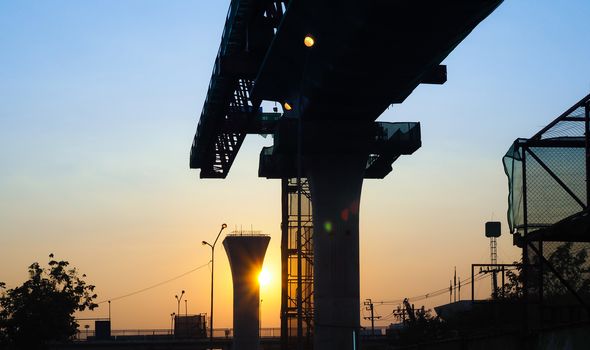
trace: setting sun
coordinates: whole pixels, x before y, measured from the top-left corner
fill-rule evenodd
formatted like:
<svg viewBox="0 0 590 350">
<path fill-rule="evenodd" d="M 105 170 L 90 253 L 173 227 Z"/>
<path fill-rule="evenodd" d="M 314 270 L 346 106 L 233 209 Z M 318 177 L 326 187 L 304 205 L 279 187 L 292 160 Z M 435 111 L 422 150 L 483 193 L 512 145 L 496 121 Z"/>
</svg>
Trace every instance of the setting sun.
<svg viewBox="0 0 590 350">
<path fill-rule="evenodd" d="M 269 284 L 271 280 L 271 276 L 270 272 L 266 269 L 262 269 L 262 270 L 258 276 L 258 280 L 260 285 L 263 286 L 265 286 Z"/>
</svg>

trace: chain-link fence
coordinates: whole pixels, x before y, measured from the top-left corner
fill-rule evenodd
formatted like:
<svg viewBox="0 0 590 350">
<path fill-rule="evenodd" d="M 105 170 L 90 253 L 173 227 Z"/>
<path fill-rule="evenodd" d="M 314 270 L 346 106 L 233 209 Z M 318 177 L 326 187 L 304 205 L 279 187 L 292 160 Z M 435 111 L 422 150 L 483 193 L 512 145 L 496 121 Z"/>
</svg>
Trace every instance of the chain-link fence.
<svg viewBox="0 0 590 350">
<path fill-rule="evenodd" d="M 582 136 L 542 140 L 540 144 L 527 139 L 517 139 L 504 158 L 504 166 L 509 179 L 509 207 L 508 216 L 511 232 L 523 236 L 540 229 L 546 228 L 581 211 L 586 208 L 586 155 L 585 140 Z"/>
<path fill-rule="evenodd" d="M 531 305 L 530 309 L 535 316 L 531 317 L 532 324 L 538 324 L 539 326 L 588 321 L 587 307 L 590 303 L 590 243 L 582 242 L 537 241 L 529 244 L 527 248 L 529 267 L 526 271 L 526 292 Z"/>
<path fill-rule="evenodd" d="M 504 168 L 509 180 L 509 202 L 508 219 L 511 231 L 515 236 L 515 243 L 523 249 L 523 259 L 522 280 L 524 284 L 524 295 L 529 313 L 528 319 L 532 326 L 587 321 L 590 308 L 590 222 L 588 212 L 588 199 L 590 191 L 587 181 L 588 158 L 590 151 L 588 138 L 590 125 L 590 94 L 529 139 L 517 139 L 503 158 Z"/>
</svg>

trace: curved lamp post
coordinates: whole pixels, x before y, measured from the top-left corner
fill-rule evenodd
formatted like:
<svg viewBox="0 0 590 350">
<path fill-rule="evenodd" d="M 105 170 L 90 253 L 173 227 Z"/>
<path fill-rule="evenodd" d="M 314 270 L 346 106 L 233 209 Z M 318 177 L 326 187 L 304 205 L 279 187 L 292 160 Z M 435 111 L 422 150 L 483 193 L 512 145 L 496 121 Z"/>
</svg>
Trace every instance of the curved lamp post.
<svg viewBox="0 0 590 350">
<path fill-rule="evenodd" d="M 227 226 L 225 223 L 223 223 L 219 232 L 213 244 L 211 244 L 205 241 L 202 241 L 202 245 L 208 245 L 211 249 L 211 295 L 210 299 L 211 301 L 210 312 L 210 342 L 214 341 L 213 340 L 213 289 L 214 283 L 213 285 L 214 277 L 214 249 L 219 237 L 221 233 Z"/>
<path fill-rule="evenodd" d="M 177 315 L 180 315 L 180 305 L 182 298 L 186 291 L 182 290 L 180 296 L 180 297 L 177 295 L 175 295 L 175 299 L 177 300 Z"/>
</svg>

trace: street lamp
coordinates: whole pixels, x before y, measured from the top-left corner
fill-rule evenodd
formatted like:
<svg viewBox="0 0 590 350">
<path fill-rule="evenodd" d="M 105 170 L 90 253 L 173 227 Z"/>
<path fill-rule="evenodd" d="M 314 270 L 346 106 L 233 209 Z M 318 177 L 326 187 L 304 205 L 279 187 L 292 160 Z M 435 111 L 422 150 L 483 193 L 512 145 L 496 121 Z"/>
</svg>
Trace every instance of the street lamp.
<svg viewBox="0 0 590 350">
<path fill-rule="evenodd" d="M 175 295 L 175 299 L 177 300 L 177 315 L 180 315 L 180 305 L 182 298 L 185 293 L 184 289 L 183 291 L 182 289 L 180 297 L 177 295 Z"/>
<path fill-rule="evenodd" d="M 171 320 L 170 334 L 173 335 L 174 333 L 173 334 L 174 324 L 174 318 L 176 314 L 174 312 L 170 314 Z"/>
<path fill-rule="evenodd" d="M 208 245 L 211 249 L 211 294 L 210 301 L 211 299 L 210 312 L 210 342 L 213 343 L 213 299 L 214 293 L 213 295 L 214 281 L 214 249 L 217 242 L 221 233 L 227 226 L 224 222 L 213 244 L 212 245 L 206 241 L 202 241 L 202 245 Z"/>
<path fill-rule="evenodd" d="M 315 39 L 311 34 L 307 34 L 304 38 L 304 45 L 309 48 L 312 48 L 315 44 Z"/>
</svg>

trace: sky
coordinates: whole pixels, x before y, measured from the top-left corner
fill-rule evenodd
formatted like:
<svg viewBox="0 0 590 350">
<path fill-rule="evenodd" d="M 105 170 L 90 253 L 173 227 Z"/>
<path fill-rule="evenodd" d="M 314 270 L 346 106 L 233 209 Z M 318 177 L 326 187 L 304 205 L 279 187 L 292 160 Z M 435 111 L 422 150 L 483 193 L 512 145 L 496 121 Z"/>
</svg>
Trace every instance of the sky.
<svg viewBox="0 0 590 350">
<path fill-rule="evenodd" d="M 248 136 L 226 180 L 203 180 L 188 165 L 190 147 L 203 104 L 229 1 L 147 0 L 30 1 L 2 0 L 0 4 L 0 254 L 0 280 L 15 288 L 27 278 L 27 266 L 35 261 L 46 262 L 50 253 L 68 261 L 97 286 L 98 302 L 111 301 L 113 329 L 167 328 L 177 305 L 174 295 L 185 289 L 188 313 L 209 313 L 210 249 L 199 242 L 213 240 L 224 222 L 228 232 L 241 228 L 259 230 L 272 236 L 264 266 L 272 276 L 271 283 L 261 289 L 263 327 L 279 327 L 280 261 L 280 181 L 257 178 L 259 149 L 273 143 L 271 138 Z M 590 5 L 587 1 L 507 0 L 447 57 L 448 81 L 443 85 L 420 85 L 406 101 L 385 111 L 379 121 L 421 121 L 423 148 L 396 161 L 393 172 L 383 180 L 364 181 L 360 217 L 361 298 L 378 302 L 422 295 L 448 286 L 454 267 L 462 280 L 469 277 L 471 263 L 489 263 L 489 242 L 484 236 L 484 222 L 498 219 L 503 225 L 498 244 L 498 262 L 511 263 L 519 258 L 506 224 L 508 185 L 500 160 L 514 139 L 531 136 L 590 91 L 590 47 L 587 42 L 590 31 Z M 228 261 L 220 244 L 215 254 L 215 327 L 231 327 L 232 295 Z M 80 317 L 107 317 L 108 309 L 103 302 L 96 311 L 83 313 Z M 424 301 L 428 308 L 448 301 L 448 294 Z M 478 298 L 489 292 L 489 279 L 477 284 Z M 375 305 L 376 315 L 389 315 L 393 305 Z M 177 277 L 182 276 L 138 294 L 118 298 Z M 467 287 L 461 298 L 469 297 Z"/>
</svg>

